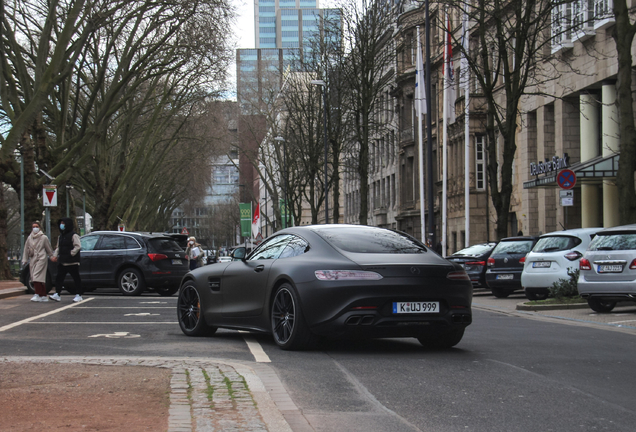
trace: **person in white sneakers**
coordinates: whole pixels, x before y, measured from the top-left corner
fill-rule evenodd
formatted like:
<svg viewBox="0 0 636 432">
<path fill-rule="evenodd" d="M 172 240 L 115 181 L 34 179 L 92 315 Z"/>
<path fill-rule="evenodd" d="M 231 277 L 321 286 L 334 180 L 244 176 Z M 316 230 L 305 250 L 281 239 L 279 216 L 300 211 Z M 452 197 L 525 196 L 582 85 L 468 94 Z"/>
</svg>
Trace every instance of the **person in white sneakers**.
<svg viewBox="0 0 636 432">
<path fill-rule="evenodd" d="M 76 292 L 76 295 L 73 301 L 78 302 L 82 301 L 83 290 L 79 273 L 81 243 L 79 235 L 75 233 L 72 218 L 61 218 L 58 222 L 60 233 L 52 261 L 58 263 L 56 280 L 55 281 L 56 293 L 49 297 L 53 300 L 60 301 L 60 295 L 66 274 L 70 274 L 73 279 Z"/>
<path fill-rule="evenodd" d="M 48 257 L 54 254 L 48 238 L 41 230 L 40 222 L 35 220 L 32 224 L 32 231 L 25 243 L 22 261 L 23 267 L 30 259 L 30 279 L 33 285 L 36 294 L 30 300 L 34 302 L 48 302 L 46 283 L 46 279 L 48 264 Z"/>
</svg>

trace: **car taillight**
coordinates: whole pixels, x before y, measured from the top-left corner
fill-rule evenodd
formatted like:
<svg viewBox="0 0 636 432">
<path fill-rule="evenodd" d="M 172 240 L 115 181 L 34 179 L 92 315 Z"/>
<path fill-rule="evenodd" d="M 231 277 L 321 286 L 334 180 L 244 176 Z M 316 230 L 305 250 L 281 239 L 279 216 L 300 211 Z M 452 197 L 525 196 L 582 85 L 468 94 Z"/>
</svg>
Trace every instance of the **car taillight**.
<svg viewBox="0 0 636 432">
<path fill-rule="evenodd" d="M 591 264 L 588 259 L 584 258 L 582 258 L 579 262 L 579 269 L 582 270 L 592 270 Z"/>
<path fill-rule="evenodd" d="M 634 259 L 631 263 L 629 267 L 629 268 L 633 270 L 636 269 L 636 259 Z"/>
<path fill-rule="evenodd" d="M 454 280 L 463 280 L 470 281 L 470 278 L 465 271 L 452 271 L 454 272 L 449 272 L 447 275 L 447 279 Z"/>
<path fill-rule="evenodd" d="M 368 271 L 348 270 L 319 270 L 315 271 L 315 275 L 318 280 L 326 281 L 335 280 L 379 280 L 383 278 L 381 275 L 375 272 Z"/>
<path fill-rule="evenodd" d="M 573 261 L 579 259 L 582 255 L 580 252 L 576 251 L 572 251 L 564 255 L 565 258 L 571 261 Z"/>
<path fill-rule="evenodd" d="M 485 266 L 486 264 L 486 262 L 484 261 L 481 261 L 477 262 L 466 262 L 465 265 L 476 266 Z M 493 262 L 494 264 L 494 259 Z"/>
<path fill-rule="evenodd" d="M 491 267 L 495 265 L 495 259 L 493 258 L 488 258 L 487 262 L 487 266 Z"/>
<path fill-rule="evenodd" d="M 523 262 L 524 264 L 526 260 L 526 256 L 522 257 L 519 261 L 519 263 L 523 264 Z"/>
<path fill-rule="evenodd" d="M 165 259 L 169 258 L 168 257 L 167 255 L 163 254 L 149 253 L 148 256 L 153 262 Z"/>
</svg>

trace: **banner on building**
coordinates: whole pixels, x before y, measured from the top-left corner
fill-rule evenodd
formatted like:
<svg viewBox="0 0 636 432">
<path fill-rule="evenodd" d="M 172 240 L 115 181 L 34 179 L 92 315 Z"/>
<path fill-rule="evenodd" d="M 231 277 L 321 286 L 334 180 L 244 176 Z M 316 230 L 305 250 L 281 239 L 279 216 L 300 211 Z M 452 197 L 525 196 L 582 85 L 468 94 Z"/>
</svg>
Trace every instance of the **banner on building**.
<svg viewBox="0 0 636 432">
<path fill-rule="evenodd" d="M 240 213 L 240 219 L 241 237 L 251 237 L 252 221 L 252 203 L 239 203 Z"/>
<path fill-rule="evenodd" d="M 257 203 L 257 206 L 253 217 L 251 229 L 252 229 L 252 236 L 255 240 L 260 232 L 260 203 Z"/>
</svg>

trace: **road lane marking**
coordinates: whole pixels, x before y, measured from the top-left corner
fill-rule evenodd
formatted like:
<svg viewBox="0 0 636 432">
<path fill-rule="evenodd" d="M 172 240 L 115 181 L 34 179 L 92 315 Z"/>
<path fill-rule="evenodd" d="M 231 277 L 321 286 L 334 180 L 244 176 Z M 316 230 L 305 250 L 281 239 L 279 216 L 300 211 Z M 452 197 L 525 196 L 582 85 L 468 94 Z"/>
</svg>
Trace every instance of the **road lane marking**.
<svg viewBox="0 0 636 432">
<path fill-rule="evenodd" d="M 130 334 L 127 332 L 116 332 L 112 334 L 99 334 L 88 336 L 90 338 L 100 337 L 113 338 L 137 338 L 141 337 L 140 335 L 136 334 Z"/>
<path fill-rule="evenodd" d="M 122 321 L 114 322 L 100 322 L 96 321 L 92 322 L 62 322 L 44 321 L 42 322 L 29 322 L 24 324 L 44 324 L 48 325 L 61 324 L 71 324 L 94 325 L 125 325 L 132 324 L 130 325 L 139 324 L 165 324 L 178 325 L 178 322 L 147 322 L 143 321 L 135 322 L 120 322 Z"/>
<path fill-rule="evenodd" d="M 129 314 L 124 314 L 124 316 L 160 316 L 160 314 L 142 313 L 133 313 Z"/>
<path fill-rule="evenodd" d="M 80 302 L 74 303 L 52 311 L 39 315 L 19 321 L 2 327 L 0 327 L 0 332 L 8 330 L 18 326 L 22 324 L 28 323 L 41 318 L 57 313 L 84 303 L 92 300 L 95 298 L 87 298 Z"/>
<path fill-rule="evenodd" d="M 249 336 L 250 332 L 244 331 L 239 331 L 242 335 L 250 351 L 254 357 L 256 362 L 268 363 L 272 361 L 270 359 L 266 354 L 259 343 L 253 338 Z"/>
<path fill-rule="evenodd" d="M 141 309 L 169 309 L 173 310 L 176 308 L 172 307 L 151 307 L 153 306 L 147 307 L 107 307 L 90 306 L 86 307 L 80 307 L 83 309 L 136 309 L 134 310 Z"/>
</svg>

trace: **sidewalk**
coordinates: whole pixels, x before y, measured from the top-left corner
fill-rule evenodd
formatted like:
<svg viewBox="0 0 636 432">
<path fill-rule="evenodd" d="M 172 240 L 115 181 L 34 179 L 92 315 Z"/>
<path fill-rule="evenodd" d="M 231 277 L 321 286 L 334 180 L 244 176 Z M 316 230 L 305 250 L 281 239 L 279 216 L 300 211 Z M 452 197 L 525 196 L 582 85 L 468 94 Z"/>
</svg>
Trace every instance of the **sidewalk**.
<svg viewBox="0 0 636 432">
<path fill-rule="evenodd" d="M 26 294 L 26 287 L 17 279 L 12 281 L 4 280 L 0 280 L 0 299 L 17 296 L 21 295 Z"/>
</svg>

